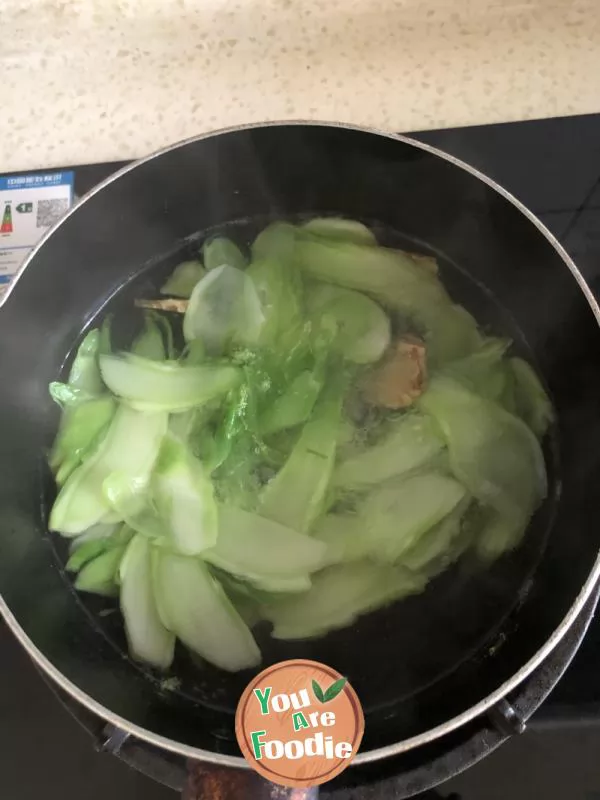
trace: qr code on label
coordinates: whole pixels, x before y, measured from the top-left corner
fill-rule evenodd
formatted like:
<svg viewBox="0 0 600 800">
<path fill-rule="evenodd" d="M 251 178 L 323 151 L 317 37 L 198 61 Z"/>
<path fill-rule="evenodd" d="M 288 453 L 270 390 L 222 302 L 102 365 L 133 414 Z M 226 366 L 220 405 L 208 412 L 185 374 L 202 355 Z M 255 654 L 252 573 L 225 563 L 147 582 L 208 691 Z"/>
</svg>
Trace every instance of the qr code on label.
<svg viewBox="0 0 600 800">
<path fill-rule="evenodd" d="M 47 199 L 39 200 L 37 204 L 37 210 L 36 225 L 38 228 L 45 227 L 49 227 L 53 225 L 65 214 L 69 207 L 69 203 L 68 199 Z"/>
</svg>

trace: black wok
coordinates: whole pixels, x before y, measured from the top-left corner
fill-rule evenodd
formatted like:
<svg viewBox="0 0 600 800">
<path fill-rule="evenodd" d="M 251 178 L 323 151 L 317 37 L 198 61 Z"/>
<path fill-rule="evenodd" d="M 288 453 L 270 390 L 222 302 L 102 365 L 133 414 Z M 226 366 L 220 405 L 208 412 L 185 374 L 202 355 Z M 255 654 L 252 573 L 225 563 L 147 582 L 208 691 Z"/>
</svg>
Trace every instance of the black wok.
<svg viewBox="0 0 600 800">
<path fill-rule="evenodd" d="M 224 766 L 243 766 L 233 731 L 234 708 L 250 674 L 231 676 L 193 664 L 183 653 L 176 662 L 177 687 L 129 660 L 118 614 L 109 613 L 112 601 L 75 595 L 65 574 L 63 544 L 47 532 L 46 517 L 54 492 L 43 457 L 58 423 L 46 386 L 60 373 L 81 336 L 109 307 L 130 307 L 132 298 L 155 290 L 156 281 L 193 250 L 206 231 L 225 226 L 240 241 L 249 240 L 268 219 L 337 213 L 375 225 L 383 243 L 438 255 L 445 284 L 489 329 L 514 336 L 516 347 L 537 365 L 556 407 L 558 423 L 545 442 L 551 489 L 519 548 L 485 571 L 466 560 L 433 581 L 424 594 L 359 620 L 353 627 L 312 643 L 264 643 L 265 663 L 292 657 L 315 657 L 347 675 L 361 697 L 366 717 L 365 737 L 355 765 L 421 746 L 487 711 L 532 672 L 566 633 L 591 592 L 600 571 L 600 528 L 596 521 L 600 456 L 600 382 L 600 310 L 573 263 L 545 228 L 513 198 L 478 172 L 430 147 L 407 139 L 335 125 L 278 124 L 242 128 L 196 138 L 165 150 L 117 173 L 87 195 L 41 242 L 2 301 L 0 317 L 0 509 L 0 611 L 35 661 L 72 696 L 107 720 L 160 747 Z"/>
</svg>

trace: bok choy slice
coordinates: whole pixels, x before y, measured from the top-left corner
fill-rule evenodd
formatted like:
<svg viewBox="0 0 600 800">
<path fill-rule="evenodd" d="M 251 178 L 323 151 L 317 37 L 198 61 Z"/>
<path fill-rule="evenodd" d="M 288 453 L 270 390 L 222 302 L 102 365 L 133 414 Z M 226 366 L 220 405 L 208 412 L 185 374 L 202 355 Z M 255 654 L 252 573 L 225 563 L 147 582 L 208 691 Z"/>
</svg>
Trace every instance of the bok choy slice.
<svg viewBox="0 0 600 800">
<path fill-rule="evenodd" d="M 522 359 L 516 357 L 509 360 L 509 365 L 514 381 L 515 400 L 518 414 L 538 437 L 542 438 L 554 420 L 554 410 L 547 394 L 539 379 L 529 364 Z"/>
<path fill-rule="evenodd" d="M 145 321 L 143 330 L 134 341 L 131 347 L 131 353 L 140 357 L 156 361 L 163 361 L 167 356 L 163 339 L 163 318 L 156 314 L 146 312 L 144 316 Z"/>
<path fill-rule="evenodd" d="M 538 440 L 526 424 L 497 405 L 465 389 L 458 383 L 448 378 L 438 378 L 431 382 L 429 389 L 419 400 L 421 408 L 435 420 L 447 444 L 451 467 L 456 477 L 481 504 L 494 510 L 502 518 L 505 529 L 513 532 L 504 539 L 516 543 L 535 509 L 546 494 L 547 485 L 544 459 Z"/>
<path fill-rule="evenodd" d="M 239 369 L 228 365 L 219 365 L 183 366 L 176 362 L 157 362 L 129 354 L 124 356 L 104 355 L 100 357 L 100 367 L 105 383 L 113 393 L 127 402 L 131 407 L 144 411 L 182 411 L 207 403 L 216 398 L 225 394 L 239 383 L 241 376 Z"/>
<path fill-rule="evenodd" d="M 97 361 L 100 345 L 100 330 L 92 329 L 85 337 L 79 347 L 72 365 L 67 382 L 72 389 L 80 391 L 92 396 L 102 393 L 103 387 Z"/>
<path fill-rule="evenodd" d="M 133 658 L 150 664 L 158 668 L 165 669 L 172 663 L 174 653 L 175 635 L 165 627 L 159 615 L 154 593 L 152 576 L 151 545 L 143 535 L 136 534 L 129 544 L 120 564 L 120 600 L 130 652 Z"/>
<path fill-rule="evenodd" d="M 463 308 L 453 304 L 436 275 L 418 265 L 408 254 L 380 247 L 361 246 L 350 242 L 335 242 L 305 235 L 297 237 L 294 254 L 298 264 L 306 275 L 318 280 L 366 293 L 412 322 L 424 335 L 428 348 L 428 361 L 433 364 L 441 364 L 467 354 L 479 346 L 480 338 L 475 321 Z"/>
<path fill-rule="evenodd" d="M 349 625 L 360 615 L 405 596 L 421 591 L 425 582 L 423 578 L 408 571 L 392 567 L 383 567 L 365 561 L 328 567 L 314 577 L 311 589 L 303 595 L 282 599 L 262 607 L 263 616 L 273 623 L 273 637 L 279 639 L 303 639 L 323 635 L 328 632 Z"/>
<path fill-rule="evenodd" d="M 360 222 L 349 219 L 336 217 L 312 218 L 302 226 L 304 230 L 331 240 L 338 241 L 346 241 L 361 245 L 378 245 L 375 236 L 369 228 Z"/>
<path fill-rule="evenodd" d="M 291 351 L 301 336 L 301 332 L 306 323 L 303 312 L 303 290 L 300 272 L 293 265 L 274 258 L 253 262 L 247 271 L 247 275 L 252 281 L 258 296 L 264 320 L 258 341 L 261 346 L 268 346 L 277 351 Z"/>
<path fill-rule="evenodd" d="M 308 295 L 307 304 L 315 329 L 319 330 L 320 324 L 333 325 L 335 330 L 334 345 L 345 358 L 359 364 L 365 364 L 378 361 L 382 357 L 390 342 L 391 330 L 389 317 L 379 305 L 364 294 L 348 289 L 322 284 L 314 287 Z"/>
<path fill-rule="evenodd" d="M 86 564 L 102 553 L 113 548 L 127 545 L 133 533 L 127 526 L 100 524 L 92 527 L 72 541 L 70 557 L 65 567 L 69 571 L 78 572 Z"/>
<path fill-rule="evenodd" d="M 358 488 L 371 486 L 404 474 L 423 466 L 440 454 L 444 447 L 444 442 L 437 432 L 431 420 L 417 412 L 410 412 L 389 423 L 379 440 L 370 447 L 352 455 L 340 462 L 336 467 L 333 477 L 336 486 Z"/>
<path fill-rule="evenodd" d="M 212 356 L 220 356 L 233 342 L 244 345 L 251 345 L 258 340 L 264 321 L 264 317 L 260 302 L 253 283 L 245 272 L 225 264 L 209 272 L 195 287 L 190 297 L 189 305 L 184 316 L 183 331 L 186 341 L 199 340 L 204 344 L 207 353 Z"/>
<path fill-rule="evenodd" d="M 190 260 L 179 264 L 165 283 L 161 288 L 161 294 L 185 298 L 189 298 L 196 284 L 205 276 L 206 272 L 200 261 Z"/>
<path fill-rule="evenodd" d="M 163 443 L 153 479 L 153 496 L 158 515 L 162 520 L 168 537 L 167 541 L 174 550 L 186 555 L 197 555 L 214 546 L 217 538 L 218 513 L 212 484 L 208 475 L 201 462 L 196 459 L 180 441 L 173 437 L 167 436 Z"/>
<path fill-rule="evenodd" d="M 412 548 L 423 535 L 447 516 L 466 496 L 466 491 L 458 481 L 439 473 L 431 472 L 408 477 L 396 484 L 386 485 L 371 492 L 360 511 L 360 517 L 363 527 L 363 534 L 368 542 L 368 552 L 375 559 L 389 563 L 397 562 L 402 555 Z"/>
<path fill-rule="evenodd" d="M 123 544 L 108 548 L 83 565 L 76 578 L 74 584 L 75 588 L 81 591 L 113 597 L 118 593 L 117 578 L 120 564 L 125 552 L 126 545 Z"/>
<path fill-rule="evenodd" d="M 282 468 L 262 491 L 259 508 L 261 515 L 301 532 L 307 532 L 323 509 L 333 469 L 345 382 L 338 379 L 328 386 L 316 407 L 312 418 L 306 424 L 288 459 Z"/>
<path fill-rule="evenodd" d="M 220 585 L 210 573 L 206 566 L 198 559 L 175 554 L 163 549 L 156 549 L 153 554 L 153 568 L 154 590 L 160 616 L 165 627 L 171 631 L 191 650 L 220 668 L 232 672 L 253 667 L 259 664 L 261 659 L 260 651 L 249 629 L 236 610 Z"/>
<path fill-rule="evenodd" d="M 223 570 L 250 581 L 266 582 L 270 579 L 294 578 L 315 572 L 324 565 L 325 547 L 322 543 L 274 521 L 234 507 L 222 506 L 219 511 L 219 535 L 214 547 L 203 554 L 206 560 Z"/>
<path fill-rule="evenodd" d="M 63 416 L 49 459 L 50 466 L 56 473 L 66 461 L 70 465 L 67 473 L 63 470 L 59 481 L 60 485 L 94 447 L 109 424 L 115 412 L 116 404 L 113 398 L 109 394 L 90 399 L 69 408 Z"/>
<path fill-rule="evenodd" d="M 205 241 L 202 252 L 205 266 L 207 270 L 215 270 L 224 265 L 235 268 L 239 270 L 244 270 L 247 265 L 246 259 L 235 243 L 226 237 L 216 237 Z"/>
<path fill-rule="evenodd" d="M 93 455 L 72 473 L 60 491 L 51 511 L 49 523 L 50 529 L 58 531 L 66 536 L 74 536 L 101 521 L 112 511 L 103 489 L 104 480 L 116 472 L 128 481 L 131 494 L 138 492 L 147 485 L 164 435 L 167 429 L 168 416 L 165 412 L 151 413 L 138 412 L 124 406 L 119 406 L 104 438 Z"/>
</svg>

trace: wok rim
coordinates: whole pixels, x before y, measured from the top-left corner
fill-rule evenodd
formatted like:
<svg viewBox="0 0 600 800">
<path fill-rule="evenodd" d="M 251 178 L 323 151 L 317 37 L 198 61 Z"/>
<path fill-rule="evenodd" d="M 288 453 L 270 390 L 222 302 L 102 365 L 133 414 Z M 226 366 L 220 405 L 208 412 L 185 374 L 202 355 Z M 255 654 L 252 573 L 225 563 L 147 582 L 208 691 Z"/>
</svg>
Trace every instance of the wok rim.
<svg viewBox="0 0 600 800">
<path fill-rule="evenodd" d="M 241 124 L 199 134 L 159 149 L 145 157 L 131 162 L 106 178 L 81 197 L 63 217 L 44 235 L 25 260 L 0 300 L 0 310 L 9 299 L 20 277 L 57 229 L 85 203 L 104 188 L 132 170 L 169 152 L 199 141 L 242 131 L 271 127 L 310 127 L 333 128 L 382 137 L 405 144 L 440 158 L 469 173 L 483 182 L 518 209 L 538 230 L 559 255 L 582 291 L 600 328 L 600 306 L 573 260 L 548 228 L 518 199 L 494 180 L 476 168 L 448 153 L 405 135 L 348 123 L 325 121 L 279 120 L 259 123 Z M 404 740 L 356 755 L 350 766 L 359 766 L 403 753 L 429 743 L 463 726 L 486 712 L 522 683 L 547 657 L 565 636 L 591 595 L 600 577 L 600 550 L 586 580 L 567 613 L 546 642 L 517 672 L 490 694 L 460 714 L 428 730 Z M 0 613 L 15 636 L 33 660 L 60 688 L 86 708 L 109 723 L 133 736 L 154 746 L 186 757 L 228 767 L 249 769 L 250 765 L 243 757 L 223 754 L 190 746 L 162 736 L 127 720 L 104 706 L 74 684 L 43 654 L 25 632 L 0 594 Z"/>
</svg>

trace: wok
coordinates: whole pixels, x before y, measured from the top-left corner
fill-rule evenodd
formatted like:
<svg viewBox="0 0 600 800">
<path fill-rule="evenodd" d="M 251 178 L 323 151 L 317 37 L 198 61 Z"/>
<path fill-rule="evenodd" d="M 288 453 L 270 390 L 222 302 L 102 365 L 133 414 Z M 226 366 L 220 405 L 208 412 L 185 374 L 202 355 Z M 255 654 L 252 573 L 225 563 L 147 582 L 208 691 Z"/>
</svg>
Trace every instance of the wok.
<svg viewBox="0 0 600 800">
<path fill-rule="evenodd" d="M 205 233 L 223 229 L 243 243 L 271 219 L 332 214 L 358 219 L 374 226 L 383 243 L 437 256 L 445 286 L 490 330 L 510 335 L 543 376 L 557 412 L 557 421 L 545 444 L 551 488 L 519 548 L 484 571 L 465 560 L 431 582 L 423 594 L 358 620 L 352 627 L 312 642 L 262 642 L 266 663 L 304 656 L 327 663 L 349 677 L 363 704 L 367 726 L 354 766 L 416 748 L 461 726 L 494 706 L 538 666 L 567 632 L 590 595 L 600 571 L 600 529 L 595 519 L 600 456 L 600 382 L 600 309 L 572 261 L 544 226 L 518 201 L 476 170 L 426 145 L 404 138 L 340 125 L 284 123 L 242 127 L 198 137 L 165 149 L 116 173 L 82 199 L 41 241 L 0 303 L 0 404 L 1 612 L 35 662 L 70 695 L 109 722 L 154 745 L 221 767 L 244 767 L 234 736 L 234 707 L 251 674 L 229 675 L 197 665 L 183 655 L 176 661 L 176 685 L 129 659 L 118 614 L 110 613 L 112 601 L 74 593 L 64 572 L 64 544 L 47 531 L 46 520 L 54 490 L 44 458 L 59 419 L 46 388 L 63 371 L 83 333 L 110 309 L 131 308 L 133 298 L 155 291 L 158 280 L 197 248 Z"/>
</svg>

